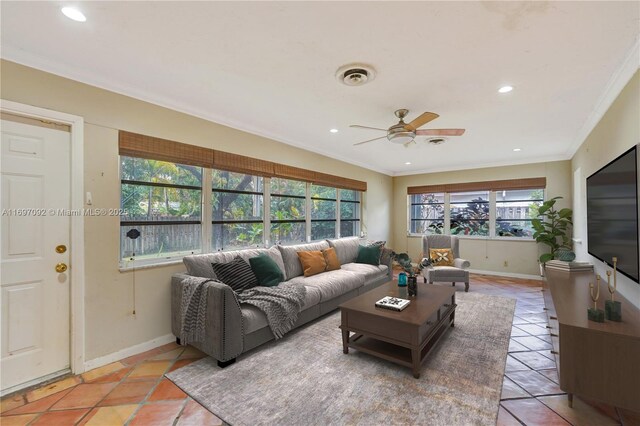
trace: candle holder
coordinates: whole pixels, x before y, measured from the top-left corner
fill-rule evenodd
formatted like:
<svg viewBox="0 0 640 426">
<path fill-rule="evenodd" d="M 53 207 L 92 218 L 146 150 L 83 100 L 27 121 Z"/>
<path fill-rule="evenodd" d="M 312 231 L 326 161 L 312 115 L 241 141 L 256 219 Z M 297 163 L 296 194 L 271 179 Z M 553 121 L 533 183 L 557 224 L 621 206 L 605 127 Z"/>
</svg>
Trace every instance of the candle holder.
<svg viewBox="0 0 640 426">
<path fill-rule="evenodd" d="M 610 300 L 605 300 L 605 316 L 607 320 L 619 322 L 622 320 L 622 313 L 621 302 L 614 300 L 614 295 L 616 291 L 617 285 L 617 257 L 612 257 L 613 265 L 613 287 L 611 287 L 610 282 L 611 271 L 607 271 L 607 287 L 610 294 Z"/>
<path fill-rule="evenodd" d="M 593 283 L 589 282 L 590 296 L 593 302 L 593 308 L 588 308 L 588 320 L 601 323 L 605 321 L 604 320 L 605 314 L 603 310 L 597 308 L 597 300 L 599 299 L 600 287 L 600 275 L 596 276 L 597 285 L 595 296 L 594 293 L 594 287 Z"/>
</svg>

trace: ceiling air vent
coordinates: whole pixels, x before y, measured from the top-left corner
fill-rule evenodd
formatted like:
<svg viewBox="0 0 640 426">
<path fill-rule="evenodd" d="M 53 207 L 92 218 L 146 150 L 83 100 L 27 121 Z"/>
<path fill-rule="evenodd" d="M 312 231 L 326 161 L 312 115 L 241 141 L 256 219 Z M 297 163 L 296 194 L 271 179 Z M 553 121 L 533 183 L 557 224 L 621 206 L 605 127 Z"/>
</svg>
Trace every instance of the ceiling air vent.
<svg viewBox="0 0 640 426">
<path fill-rule="evenodd" d="M 372 81 L 375 77 L 375 70 L 370 66 L 363 64 L 349 64 L 339 68 L 336 73 L 336 78 L 342 83 L 349 86 L 360 86 Z"/>
<path fill-rule="evenodd" d="M 426 141 L 429 143 L 435 145 L 439 145 L 445 142 L 446 142 L 447 139 L 445 138 L 438 137 L 436 138 L 430 138 Z"/>
</svg>

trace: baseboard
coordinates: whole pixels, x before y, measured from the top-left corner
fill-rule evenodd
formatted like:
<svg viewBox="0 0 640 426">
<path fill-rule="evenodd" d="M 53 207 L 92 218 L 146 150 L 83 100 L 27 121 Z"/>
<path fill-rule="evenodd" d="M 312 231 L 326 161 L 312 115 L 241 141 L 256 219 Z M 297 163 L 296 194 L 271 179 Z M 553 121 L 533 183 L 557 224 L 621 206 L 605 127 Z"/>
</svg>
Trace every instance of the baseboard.
<svg viewBox="0 0 640 426">
<path fill-rule="evenodd" d="M 156 338 L 149 341 L 138 344 L 101 357 L 90 360 L 85 362 L 85 372 L 114 362 L 152 349 L 165 344 L 175 341 L 175 336 L 172 334 L 168 334 Z"/>
<path fill-rule="evenodd" d="M 467 269 L 471 273 L 485 275 L 491 275 L 505 277 L 518 278 L 534 280 L 538 280 L 542 281 L 544 278 L 539 275 L 522 274 L 507 272 L 490 271 L 471 269 Z"/>
</svg>

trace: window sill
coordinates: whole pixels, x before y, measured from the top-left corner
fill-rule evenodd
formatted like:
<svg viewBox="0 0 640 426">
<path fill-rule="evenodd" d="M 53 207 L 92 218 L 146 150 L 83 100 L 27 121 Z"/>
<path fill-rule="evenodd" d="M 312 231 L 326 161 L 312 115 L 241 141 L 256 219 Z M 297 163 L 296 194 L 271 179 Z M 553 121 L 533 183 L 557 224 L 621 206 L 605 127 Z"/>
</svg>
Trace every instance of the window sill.
<svg viewBox="0 0 640 426">
<path fill-rule="evenodd" d="M 492 237 L 474 236 L 470 236 L 456 235 L 461 240 L 478 240 L 501 241 L 511 241 L 532 242 L 536 242 L 534 238 L 512 237 Z M 410 238 L 421 238 L 424 234 L 408 234 L 407 237 Z M 448 234 L 433 234 L 436 235 L 450 235 Z"/>
<path fill-rule="evenodd" d="M 135 270 L 139 270 L 170 266 L 184 263 L 183 262 L 183 257 L 178 258 L 173 258 L 158 260 L 153 262 L 147 261 L 132 262 L 121 263 L 119 267 L 119 272 L 127 272 Z"/>
</svg>

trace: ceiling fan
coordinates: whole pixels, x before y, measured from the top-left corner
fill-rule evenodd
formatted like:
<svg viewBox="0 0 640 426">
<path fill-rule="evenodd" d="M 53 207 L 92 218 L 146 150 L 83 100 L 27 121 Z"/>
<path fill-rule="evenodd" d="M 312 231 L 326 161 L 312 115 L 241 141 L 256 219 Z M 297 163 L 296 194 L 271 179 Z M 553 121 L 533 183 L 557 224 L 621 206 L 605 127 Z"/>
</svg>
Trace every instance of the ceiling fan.
<svg viewBox="0 0 640 426">
<path fill-rule="evenodd" d="M 426 129 L 418 130 L 418 128 L 439 117 L 439 115 L 431 112 L 425 112 L 407 124 L 403 120 L 409 112 L 407 109 L 397 109 L 394 114 L 400 119 L 398 123 L 386 129 L 359 125 L 350 125 L 350 127 L 386 131 L 386 135 L 354 144 L 354 146 L 360 145 L 384 138 L 386 137 L 390 142 L 401 144 L 407 147 L 413 142 L 416 136 L 460 136 L 465 133 L 465 129 Z"/>
</svg>

